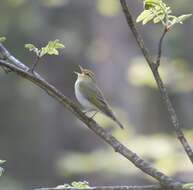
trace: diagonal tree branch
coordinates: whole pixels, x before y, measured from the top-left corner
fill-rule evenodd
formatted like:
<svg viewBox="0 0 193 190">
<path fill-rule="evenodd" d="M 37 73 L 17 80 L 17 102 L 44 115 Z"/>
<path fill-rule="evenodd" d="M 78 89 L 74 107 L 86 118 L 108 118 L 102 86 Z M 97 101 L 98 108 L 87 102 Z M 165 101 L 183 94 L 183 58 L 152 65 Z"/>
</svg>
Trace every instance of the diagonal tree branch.
<svg viewBox="0 0 193 190">
<path fill-rule="evenodd" d="M 152 72 L 157 84 L 161 97 L 167 109 L 173 126 L 176 133 L 177 137 L 181 143 L 187 155 L 192 163 L 193 163 L 193 153 L 192 149 L 184 135 L 180 127 L 179 121 L 174 108 L 172 104 L 165 86 L 164 85 L 161 78 L 159 73 L 157 64 L 153 61 L 149 53 L 144 44 L 143 40 L 141 36 L 137 30 L 133 19 L 126 2 L 126 0 L 120 0 L 121 5 L 127 21 L 127 23 L 131 30 L 148 64 L 151 69 Z M 165 31 L 163 34 L 163 36 L 160 40 L 160 46 L 159 48 L 157 62 L 159 66 L 161 56 L 161 52 L 162 42 L 165 35 Z"/>
<path fill-rule="evenodd" d="M 31 72 L 28 72 L 28 67 L 15 58 L 15 57 L 11 56 L 12 58 L 13 59 L 9 60 L 9 57 L 6 57 L 6 60 L 8 60 L 12 62 L 12 64 L 4 60 L 0 60 L 0 66 L 2 66 L 9 69 L 13 72 L 37 85 L 38 86 L 45 91 L 62 105 L 70 111 L 78 118 L 83 122 L 85 123 L 88 128 L 89 128 L 105 141 L 108 144 L 117 152 L 130 161 L 138 168 L 155 179 L 159 181 L 161 185 L 177 190 L 182 189 L 182 185 L 183 185 L 181 182 L 177 181 L 170 177 L 159 171 L 153 167 L 147 162 L 140 158 L 137 154 L 133 152 L 125 146 L 109 133 L 106 131 L 101 127 L 92 119 L 87 117 L 69 98 L 65 97 L 62 93 L 36 73 L 32 74 Z M 0 46 L 0 54 L 5 54 L 4 50 L 8 52 L 2 44 Z"/>
<path fill-rule="evenodd" d="M 156 185 L 150 185 L 148 186 L 107 186 L 93 187 L 82 189 L 80 190 L 167 190 L 160 187 L 162 186 Z M 48 188 L 44 188 L 34 189 L 37 190 L 79 190 L 81 189 L 73 188 L 68 188 L 60 186 L 56 186 L 58 187 Z"/>
</svg>

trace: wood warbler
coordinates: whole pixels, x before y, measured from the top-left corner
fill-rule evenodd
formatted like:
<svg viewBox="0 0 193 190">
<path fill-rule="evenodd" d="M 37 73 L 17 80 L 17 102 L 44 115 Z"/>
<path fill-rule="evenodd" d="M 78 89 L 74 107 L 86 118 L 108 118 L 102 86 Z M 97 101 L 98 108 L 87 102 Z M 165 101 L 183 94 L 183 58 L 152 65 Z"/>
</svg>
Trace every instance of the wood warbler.
<svg viewBox="0 0 193 190">
<path fill-rule="evenodd" d="M 75 72 L 77 75 L 78 76 L 74 86 L 75 88 L 75 94 L 77 99 L 80 103 L 85 109 L 85 113 L 93 111 L 97 112 L 94 115 L 99 111 L 103 113 L 114 121 L 123 129 L 123 125 L 120 122 L 115 116 L 107 102 L 104 97 L 101 91 L 97 85 L 95 80 L 93 72 L 87 69 L 84 69 L 80 66 L 81 73 Z"/>
</svg>

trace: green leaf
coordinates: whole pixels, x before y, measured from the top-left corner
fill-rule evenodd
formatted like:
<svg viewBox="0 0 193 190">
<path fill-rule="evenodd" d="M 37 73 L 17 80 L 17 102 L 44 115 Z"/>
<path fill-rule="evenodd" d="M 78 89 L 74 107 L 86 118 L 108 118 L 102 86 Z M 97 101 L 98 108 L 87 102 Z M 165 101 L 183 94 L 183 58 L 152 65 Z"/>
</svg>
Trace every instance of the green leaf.
<svg viewBox="0 0 193 190">
<path fill-rule="evenodd" d="M 25 44 L 25 48 L 28 49 L 30 50 L 28 51 L 32 51 L 37 48 L 32 44 Z"/>
<path fill-rule="evenodd" d="M 7 38 L 3 36 L 1 37 L 0 38 L 0 43 L 4 42 L 6 39 Z"/>
<path fill-rule="evenodd" d="M 145 10 L 137 17 L 136 22 L 141 22 L 142 21 L 150 15 L 153 13 L 149 10 Z"/>
<path fill-rule="evenodd" d="M 193 183 L 187 183 L 183 185 L 183 188 L 186 188 L 191 190 L 192 188 L 193 190 Z"/>
<path fill-rule="evenodd" d="M 40 58 L 47 54 L 50 55 L 59 55 L 58 49 L 64 48 L 65 47 L 61 42 L 60 44 L 59 40 L 55 40 L 53 41 L 49 41 L 47 45 L 46 46 L 41 48 L 42 49 L 38 49 L 35 45 L 31 44 L 25 44 L 25 48 L 29 50 L 30 51 L 32 51 Z"/>
<path fill-rule="evenodd" d="M 73 181 L 71 184 L 67 184 L 59 185 L 55 188 L 58 189 L 81 189 L 90 188 L 89 183 L 86 181 L 80 182 L 82 181 L 75 182 L 77 181 Z"/>
<path fill-rule="evenodd" d="M 178 17 L 177 16 L 178 23 L 183 24 L 184 21 L 188 19 L 193 15 L 191 14 L 186 14 L 182 15 Z"/>
<path fill-rule="evenodd" d="M 29 50 L 30 51 L 34 52 L 38 57 L 39 55 L 39 50 L 35 45 L 31 44 L 25 44 L 25 48 Z"/>
<path fill-rule="evenodd" d="M 152 8 L 156 6 L 157 5 L 159 5 L 160 0 L 145 0 L 144 3 L 144 8 L 147 10 Z"/>
<path fill-rule="evenodd" d="M 155 24 L 158 23 L 164 19 L 164 15 L 160 15 L 156 17 L 153 19 L 153 21 Z"/>
<path fill-rule="evenodd" d="M 55 41 L 49 41 L 47 45 L 46 46 L 41 48 L 40 54 L 40 58 L 41 57 L 47 54 L 50 55 L 59 55 L 58 49 L 61 49 L 65 47 L 62 43 L 61 44 L 57 38 Z"/>
<path fill-rule="evenodd" d="M 0 160 L 0 164 L 2 164 L 6 162 L 6 160 Z"/>
<path fill-rule="evenodd" d="M 144 0 L 145 10 L 138 16 L 136 21 L 138 22 L 142 22 L 143 25 L 153 20 L 154 23 L 157 23 L 161 21 L 163 22 L 164 19 L 169 12 L 171 12 L 171 11 L 170 7 L 166 6 L 167 5 L 160 0 Z"/>
<path fill-rule="evenodd" d="M 71 186 L 74 188 L 81 189 L 90 188 L 89 183 L 86 181 L 80 182 L 82 181 L 77 182 L 75 181 L 71 183 Z"/>
<path fill-rule="evenodd" d="M 144 25 L 151 21 L 154 17 L 154 15 L 152 14 L 150 15 L 143 20 L 142 23 Z"/>
<path fill-rule="evenodd" d="M 184 21 L 192 16 L 192 14 L 185 14 L 178 17 L 171 15 L 172 11 L 170 7 L 167 5 L 161 0 L 145 0 L 143 1 L 144 5 L 144 10 L 139 15 L 136 20 L 136 22 L 142 22 L 143 25 L 149 23 L 147 22 L 153 21 L 154 24 L 161 22 L 165 26 L 163 27 L 169 28 L 178 23 L 182 24 Z"/>
<path fill-rule="evenodd" d="M 185 14 L 187 15 L 182 15 L 178 17 L 171 15 L 168 16 L 169 20 L 170 18 L 170 23 L 169 27 L 170 27 L 178 23 L 183 24 L 183 22 L 192 16 L 192 14 Z"/>
<path fill-rule="evenodd" d="M 58 55 L 59 53 L 57 49 L 53 49 L 48 47 L 44 47 L 41 49 L 41 53 L 40 56 L 41 54 L 40 58 L 41 57 L 47 54 L 50 55 Z"/>
</svg>

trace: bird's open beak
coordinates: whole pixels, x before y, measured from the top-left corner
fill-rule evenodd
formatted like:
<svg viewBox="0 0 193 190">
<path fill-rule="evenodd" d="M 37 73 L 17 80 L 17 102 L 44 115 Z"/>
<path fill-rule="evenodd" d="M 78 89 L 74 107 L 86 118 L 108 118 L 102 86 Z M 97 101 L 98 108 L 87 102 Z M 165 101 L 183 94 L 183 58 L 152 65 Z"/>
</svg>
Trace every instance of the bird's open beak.
<svg viewBox="0 0 193 190">
<path fill-rule="evenodd" d="M 79 65 L 80 71 L 83 72 L 84 71 L 83 67 Z"/>
<path fill-rule="evenodd" d="M 79 73 L 75 71 L 74 72 L 77 76 Z"/>
</svg>

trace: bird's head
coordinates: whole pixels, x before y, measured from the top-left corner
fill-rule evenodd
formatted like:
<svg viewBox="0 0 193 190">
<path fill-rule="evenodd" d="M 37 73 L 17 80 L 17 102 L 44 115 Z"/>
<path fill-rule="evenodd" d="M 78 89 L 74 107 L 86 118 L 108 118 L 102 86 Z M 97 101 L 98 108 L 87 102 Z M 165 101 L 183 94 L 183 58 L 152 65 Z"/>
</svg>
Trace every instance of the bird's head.
<svg viewBox="0 0 193 190">
<path fill-rule="evenodd" d="M 78 78 L 83 79 L 90 79 L 94 80 L 94 73 L 90 70 L 82 68 L 79 64 L 80 71 L 82 72 L 79 73 L 75 71 L 74 73 L 78 75 Z"/>
</svg>

